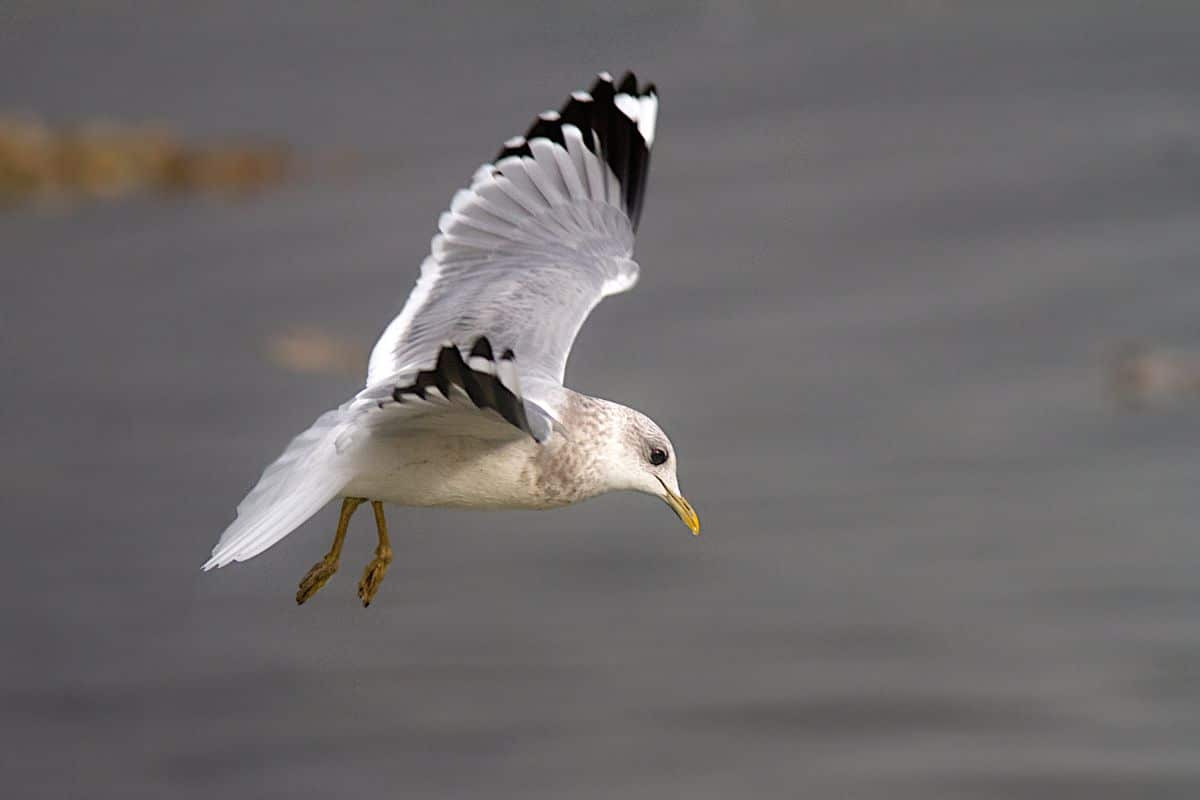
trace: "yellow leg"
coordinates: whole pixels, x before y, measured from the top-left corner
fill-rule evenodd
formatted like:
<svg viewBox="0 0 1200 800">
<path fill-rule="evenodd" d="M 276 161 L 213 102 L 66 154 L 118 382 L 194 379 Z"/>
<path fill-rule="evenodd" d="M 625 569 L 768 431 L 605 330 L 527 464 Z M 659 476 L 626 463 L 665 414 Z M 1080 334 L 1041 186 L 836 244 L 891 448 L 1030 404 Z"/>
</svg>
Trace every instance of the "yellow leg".
<svg viewBox="0 0 1200 800">
<path fill-rule="evenodd" d="M 392 549 L 389 541 L 382 503 L 378 501 L 371 501 L 377 528 L 378 540 L 375 556 L 365 569 L 358 588 L 358 595 L 363 604 L 364 608 L 369 606 L 379 587 L 392 560 Z"/>
<path fill-rule="evenodd" d="M 330 550 L 321 561 L 314 565 L 300 583 L 296 596 L 296 604 L 302 604 L 320 589 L 336 571 L 350 519 L 357 507 L 365 502 L 365 498 L 344 498 L 334 539 Z"/>
</svg>

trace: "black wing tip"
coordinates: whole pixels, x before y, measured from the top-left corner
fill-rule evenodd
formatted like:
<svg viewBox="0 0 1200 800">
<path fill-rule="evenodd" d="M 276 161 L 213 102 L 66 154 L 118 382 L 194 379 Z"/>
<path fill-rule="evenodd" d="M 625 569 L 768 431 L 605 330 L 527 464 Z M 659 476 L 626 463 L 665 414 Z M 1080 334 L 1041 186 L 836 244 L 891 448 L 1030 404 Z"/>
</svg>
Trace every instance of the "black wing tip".
<svg viewBox="0 0 1200 800">
<path fill-rule="evenodd" d="M 600 72 L 589 90 L 572 92 L 560 110 L 541 112 L 523 136 L 516 136 L 507 141 L 493 162 L 514 156 L 532 157 L 529 141 L 542 137 L 565 148 L 564 125 L 573 125 L 581 131 L 585 144 L 593 153 L 601 152 L 621 185 L 624 208 L 635 230 L 640 219 L 653 139 L 653 125 L 643 126 L 629 112 L 618 105 L 617 96 L 629 95 L 639 104 L 647 98 L 657 99 L 657 87 L 650 82 L 640 88 L 634 71 L 626 71 L 617 82 L 609 72 Z"/>
<path fill-rule="evenodd" d="M 493 351 L 489 340 L 485 335 L 477 338 L 470 352 L 469 357 L 473 358 L 478 357 L 482 357 L 490 361 L 494 361 Z"/>
<path fill-rule="evenodd" d="M 515 136 L 506 141 L 503 147 L 492 163 L 497 163 L 503 159 L 513 156 L 526 157 L 532 157 L 532 152 L 525 136 Z"/>
<path fill-rule="evenodd" d="M 473 369 L 463 357 L 459 347 L 451 343 L 445 343 L 440 348 L 433 368 L 419 371 L 409 385 L 394 387 L 391 396 L 396 403 L 403 403 L 409 394 L 424 400 L 428 399 L 427 388 L 436 388 L 446 400 L 450 400 L 452 387 L 458 387 L 478 409 L 495 411 L 507 422 L 540 442 L 545 440 L 546 432 L 533 425 L 527 415 L 524 400 L 514 389 L 507 386 L 495 370 L 485 371 Z M 480 357 L 495 362 L 494 351 L 488 336 L 478 336 L 468 353 L 468 359 Z M 512 348 L 506 348 L 501 356 L 502 361 L 514 361 Z"/>
<path fill-rule="evenodd" d="M 523 137 L 527 142 L 540 138 L 547 139 L 565 148 L 566 144 L 562 128 L 563 124 L 560 112 L 551 110 L 541 112 L 528 129 Z"/>
</svg>

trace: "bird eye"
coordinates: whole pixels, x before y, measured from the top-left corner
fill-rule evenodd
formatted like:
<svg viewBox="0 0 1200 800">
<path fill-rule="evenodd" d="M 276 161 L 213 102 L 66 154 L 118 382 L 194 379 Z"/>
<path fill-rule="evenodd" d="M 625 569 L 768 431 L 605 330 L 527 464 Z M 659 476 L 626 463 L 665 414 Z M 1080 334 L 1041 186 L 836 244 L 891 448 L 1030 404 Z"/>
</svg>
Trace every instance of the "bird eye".
<svg viewBox="0 0 1200 800">
<path fill-rule="evenodd" d="M 656 447 L 651 449 L 649 456 L 650 464 L 657 466 L 667 462 L 668 456 L 665 450 Z"/>
</svg>

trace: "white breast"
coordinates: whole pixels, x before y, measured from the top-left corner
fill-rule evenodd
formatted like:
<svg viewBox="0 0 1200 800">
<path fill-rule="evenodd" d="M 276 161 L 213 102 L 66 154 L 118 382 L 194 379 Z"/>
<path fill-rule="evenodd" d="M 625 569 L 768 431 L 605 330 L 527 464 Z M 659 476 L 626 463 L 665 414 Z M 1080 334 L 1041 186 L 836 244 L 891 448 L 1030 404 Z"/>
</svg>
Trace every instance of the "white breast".
<svg viewBox="0 0 1200 800">
<path fill-rule="evenodd" d="M 541 446 L 526 436 L 506 442 L 489 441 L 472 437 L 449 437 L 442 432 L 437 435 L 426 433 L 384 438 L 371 442 L 362 452 L 360 473 L 344 490 L 344 496 L 364 497 L 400 505 L 489 509 L 508 508 L 540 509 L 563 505 L 547 498 L 536 480 L 535 459 Z"/>
</svg>

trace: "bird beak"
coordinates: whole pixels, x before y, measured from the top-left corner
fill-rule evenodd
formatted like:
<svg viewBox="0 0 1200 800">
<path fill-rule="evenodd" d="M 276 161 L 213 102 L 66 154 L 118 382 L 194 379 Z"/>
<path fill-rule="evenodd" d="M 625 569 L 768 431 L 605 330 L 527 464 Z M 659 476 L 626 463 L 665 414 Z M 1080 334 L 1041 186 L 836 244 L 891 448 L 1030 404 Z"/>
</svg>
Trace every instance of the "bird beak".
<svg viewBox="0 0 1200 800">
<path fill-rule="evenodd" d="M 661 479 L 660 480 L 666 493 L 663 499 L 667 504 L 679 517 L 694 535 L 699 535 L 700 529 L 700 524 L 698 516 L 695 511 L 687 500 L 671 491 Z"/>
</svg>

